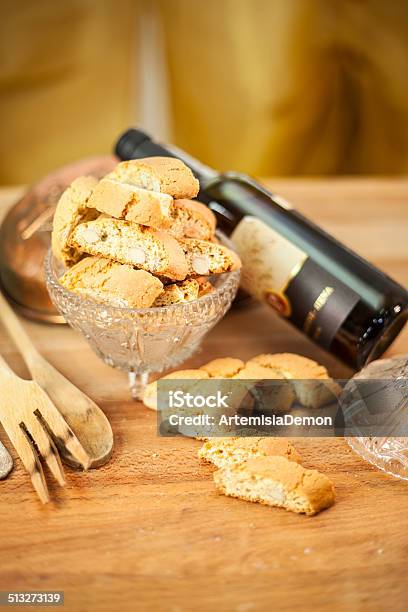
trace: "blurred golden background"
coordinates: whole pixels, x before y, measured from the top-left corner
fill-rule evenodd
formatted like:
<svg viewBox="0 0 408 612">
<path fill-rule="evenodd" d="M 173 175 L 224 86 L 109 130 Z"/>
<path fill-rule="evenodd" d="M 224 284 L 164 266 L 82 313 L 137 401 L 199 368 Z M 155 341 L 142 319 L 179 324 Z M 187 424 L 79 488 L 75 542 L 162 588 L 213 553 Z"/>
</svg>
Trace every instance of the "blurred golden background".
<svg viewBox="0 0 408 612">
<path fill-rule="evenodd" d="M 60 165 L 82 157 L 109 153 L 119 133 L 135 123 L 164 140 L 169 140 L 217 169 L 233 169 L 264 176 L 343 174 L 402 174 L 408 170 L 408 2 L 402 0 L 129 0 L 1 0 L 0 5 L 0 184 L 13 184 L 33 181 Z"/>
</svg>

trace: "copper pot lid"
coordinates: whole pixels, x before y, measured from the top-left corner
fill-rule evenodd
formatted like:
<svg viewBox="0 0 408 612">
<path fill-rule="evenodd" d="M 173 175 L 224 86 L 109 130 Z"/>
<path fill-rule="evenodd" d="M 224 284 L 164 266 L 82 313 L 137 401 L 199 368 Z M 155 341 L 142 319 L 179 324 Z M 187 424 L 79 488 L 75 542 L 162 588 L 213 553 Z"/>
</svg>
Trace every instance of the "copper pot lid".
<svg viewBox="0 0 408 612">
<path fill-rule="evenodd" d="M 50 243 L 50 225 L 56 205 L 61 194 L 76 177 L 83 175 L 95 175 L 98 179 L 110 171 L 118 161 L 112 156 L 85 159 L 63 167 L 44 178 L 29 189 L 25 194 L 7 213 L 0 228 L 0 281 L 3 291 L 22 315 L 34 320 L 50 323 L 65 323 L 63 317 L 56 311 L 47 292 L 44 274 L 44 259 Z"/>
</svg>

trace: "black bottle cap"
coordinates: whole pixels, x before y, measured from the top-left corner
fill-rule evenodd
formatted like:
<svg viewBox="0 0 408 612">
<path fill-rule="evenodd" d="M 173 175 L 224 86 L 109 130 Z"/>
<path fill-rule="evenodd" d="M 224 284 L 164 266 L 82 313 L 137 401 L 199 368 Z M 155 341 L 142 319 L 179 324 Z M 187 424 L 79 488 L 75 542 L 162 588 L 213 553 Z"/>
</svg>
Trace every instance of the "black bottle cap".
<svg viewBox="0 0 408 612">
<path fill-rule="evenodd" d="M 127 160 L 150 156 L 174 156 L 171 152 L 159 144 L 153 141 L 149 135 L 140 130 L 133 128 L 131 128 L 121 135 L 115 146 L 114 151 L 117 157 L 122 160 Z"/>
<path fill-rule="evenodd" d="M 118 140 L 115 146 L 115 153 L 119 158 L 124 160 L 132 158 L 134 152 L 143 142 L 147 140 L 151 140 L 149 136 L 143 132 L 132 127 L 122 134 Z"/>
</svg>

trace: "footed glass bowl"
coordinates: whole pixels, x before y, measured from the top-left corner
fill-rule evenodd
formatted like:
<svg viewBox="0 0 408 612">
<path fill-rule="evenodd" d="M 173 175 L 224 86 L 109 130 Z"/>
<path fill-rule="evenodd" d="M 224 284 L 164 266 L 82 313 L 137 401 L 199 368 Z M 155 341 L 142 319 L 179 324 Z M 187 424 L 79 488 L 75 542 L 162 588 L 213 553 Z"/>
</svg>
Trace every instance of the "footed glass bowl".
<svg viewBox="0 0 408 612">
<path fill-rule="evenodd" d="M 48 291 L 54 304 L 70 326 L 82 333 L 95 353 L 103 359 L 106 364 L 128 372 L 132 397 L 140 400 L 149 377 L 149 373 L 160 372 L 181 363 L 194 353 L 205 335 L 225 314 L 231 305 L 238 289 L 240 273 L 236 271 L 211 277 L 214 291 L 191 302 L 163 307 L 132 309 L 111 306 L 85 298 L 64 288 L 58 281 L 64 270 L 49 251 L 45 263 L 46 278 Z M 227 243 L 226 239 L 222 239 L 222 243 Z"/>
</svg>

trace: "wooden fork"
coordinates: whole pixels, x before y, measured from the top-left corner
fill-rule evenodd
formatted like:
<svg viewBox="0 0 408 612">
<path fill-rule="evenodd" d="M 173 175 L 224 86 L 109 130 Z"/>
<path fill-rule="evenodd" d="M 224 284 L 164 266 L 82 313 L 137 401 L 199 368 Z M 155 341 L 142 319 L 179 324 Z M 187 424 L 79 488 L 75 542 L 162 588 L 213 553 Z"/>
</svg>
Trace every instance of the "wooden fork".
<svg viewBox="0 0 408 612">
<path fill-rule="evenodd" d="M 65 482 L 63 470 L 58 451 L 53 439 L 70 453 L 86 470 L 91 460 L 75 435 L 48 396 L 36 382 L 23 380 L 14 373 L 0 355 L 0 420 L 11 442 L 30 476 L 33 485 L 42 503 L 46 503 L 50 500 L 40 458 L 44 460 L 60 486 L 64 486 Z"/>
<path fill-rule="evenodd" d="M 94 401 L 82 392 L 40 355 L 28 336 L 24 328 L 3 295 L 0 292 L 0 319 L 3 323 L 5 328 L 14 341 L 25 362 L 33 378 L 47 394 L 69 426 L 75 433 L 82 446 L 90 458 L 90 467 L 94 468 L 104 465 L 110 458 L 113 448 L 113 434 L 109 421 L 103 412 Z M 74 457 L 69 454 L 65 447 L 58 448 L 63 461 L 73 467 L 79 467 Z"/>
</svg>

